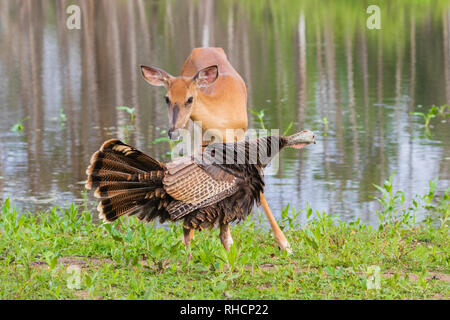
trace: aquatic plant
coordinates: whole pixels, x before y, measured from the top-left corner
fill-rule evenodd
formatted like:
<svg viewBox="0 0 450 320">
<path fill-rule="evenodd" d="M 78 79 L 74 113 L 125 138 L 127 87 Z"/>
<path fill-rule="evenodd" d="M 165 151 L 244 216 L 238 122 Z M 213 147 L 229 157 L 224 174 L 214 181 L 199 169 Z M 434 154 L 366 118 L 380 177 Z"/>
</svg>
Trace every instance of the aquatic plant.
<svg viewBox="0 0 450 320">
<path fill-rule="evenodd" d="M 62 128 L 66 127 L 65 126 L 66 120 L 67 122 L 67 117 L 65 113 L 63 108 L 60 108 L 59 114 L 60 126 Z"/>
<path fill-rule="evenodd" d="M 24 126 L 23 122 L 24 122 L 30 118 L 28 116 L 20 120 L 12 127 L 11 131 L 15 132 L 19 132 L 19 133 L 23 131 L 25 127 Z"/>
<path fill-rule="evenodd" d="M 257 121 L 259 121 L 260 127 L 264 130 L 266 129 L 264 123 L 264 109 L 260 110 L 261 111 L 256 111 L 250 108 L 249 107 L 249 111 L 256 117 Z"/>
<path fill-rule="evenodd" d="M 381 210 L 376 210 L 380 230 L 387 225 L 393 225 L 412 226 L 416 224 L 416 214 L 419 212 L 430 212 L 423 220 L 428 223 L 436 222 L 440 228 L 446 228 L 449 220 L 450 214 L 448 199 L 449 197 L 450 188 L 444 191 L 444 194 L 440 200 L 436 200 L 437 191 L 436 189 L 438 178 L 429 181 L 429 190 L 424 196 L 417 196 L 412 199 L 412 205 L 405 206 L 405 193 L 400 190 L 394 191 L 393 183 L 394 171 L 388 179 L 384 181 L 383 186 L 372 184 L 376 189 L 380 191 L 382 197 L 373 197 L 381 206 Z"/>
<path fill-rule="evenodd" d="M 410 112 L 411 115 L 419 116 L 423 118 L 425 122 L 424 123 L 426 133 L 427 137 L 431 137 L 432 135 L 429 129 L 430 123 L 431 120 L 439 115 L 440 117 L 445 118 L 450 117 L 450 113 L 446 114 L 446 110 L 449 109 L 450 111 L 450 106 L 448 105 L 444 105 L 440 106 L 432 106 L 429 110 L 427 114 L 426 114 L 422 112 Z"/>
<path fill-rule="evenodd" d="M 264 123 L 265 119 L 265 116 L 264 109 L 260 110 L 261 111 L 256 111 L 253 109 L 249 108 L 249 111 L 254 115 L 256 119 L 259 123 L 261 129 L 266 130 L 266 127 Z M 288 135 L 289 131 L 292 129 L 293 125 L 293 121 L 291 121 L 283 132 L 282 136 L 283 135 L 284 136 Z"/>
<path fill-rule="evenodd" d="M 321 122 L 323 123 L 324 127 L 323 136 L 327 136 L 328 132 L 328 127 L 329 123 L 328 122 L 327 117 L 324 117 Z"/>
<path fill-rule="evenodd" d="M 132 108 L 125 106 L 120 106 L 116 107 L 117 110 L 124 111 L 128 113 L 130 117 L 130 122 L 133 123 L 134 123 L 135 115 L 135 109 L 134 107 Z"/>
<path fill-rule="evenodd" d="M 285 130 L 284 130 L 282 135 L 285 136 L 287 136 L 293 125 L 293 121 L 291 121 Z"/>
<path fill-rule="evenodd" d="M 163 156 L 166 157 L 170 157 L 172 153 L 173 148 L 179 143 L 182 141 L 180 140 L 174 141 L 167 136 L 167 130 L 161 130 L 160 132 L 161 136 L 157 138 L 152 141 L 152 144 L 155 144 L 163 142 L 167 142 L 169 145 L 169 151 L 164 154 Z"/>
</svg>

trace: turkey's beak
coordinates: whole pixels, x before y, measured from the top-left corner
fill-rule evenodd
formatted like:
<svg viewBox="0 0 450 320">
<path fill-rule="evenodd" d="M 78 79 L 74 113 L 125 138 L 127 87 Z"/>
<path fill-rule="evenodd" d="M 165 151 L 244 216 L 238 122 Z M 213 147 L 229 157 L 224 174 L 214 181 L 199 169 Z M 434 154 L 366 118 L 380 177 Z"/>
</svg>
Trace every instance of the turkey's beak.
<svg viewBox="0 0 450 320">
<path fill-rule="evenodd" d="M 292 148 L 299 149 L 300 149 L 310 144 L 316 144 L 315 136 L 313 132 L 309 130 L 304 130 L 302 131 L 297 133 L 288 137 L 287 136 L 288 142 L 287 146 Z"/>
</svg>

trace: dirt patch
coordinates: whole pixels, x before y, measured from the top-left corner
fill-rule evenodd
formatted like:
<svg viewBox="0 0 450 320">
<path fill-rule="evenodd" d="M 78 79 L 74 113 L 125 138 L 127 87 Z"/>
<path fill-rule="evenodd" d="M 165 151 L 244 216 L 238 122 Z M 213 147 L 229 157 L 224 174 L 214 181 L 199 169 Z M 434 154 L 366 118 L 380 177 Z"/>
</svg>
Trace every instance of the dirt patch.
<svg viewBox="0 0 450 320">
<path fill-rule="evenodd" d="M 33 261 L 31 264 L 32 266 L 37 267 L 42 267 L 47 266 L 47 263 L 44 261 L 36 260 L 38 261 Z"/>
<path fill-rule="evenodd" d="M 72 257 L 62 257 L 58 259 L 58 264 L 69 266 L 72 265 L 78 266 L 82 268 L 86 268 L 90 266 L 97 266 L 107 264 L 116 265 L 114 261 L 106 258 L 102 259 L 91 257 Z M 402 276 L 407 275 L 410 281 L 415 282 L 419 280 L 419 276 L 414 273 L 403 271 L 388 271 L 380 273 L 382 277 L 387 278 L 393 277 L 396 273 Z M 428 281 L 439 281 L 450 282 L 450 274 L 447 274 L 435 272 L 428 272 L 426 279 Z M 269 272 L 275 272 L 280 267 L 274 264 L 267 263 L 259 265 L 259 267 L 262 271 Z M 310 267 L 303 268 L 301 267 L 295 266 L 295 272 L 300 273 L 313 272 L 317 272 L 318 268 Z M 139 260 L 138 265 L 152 269 L 160 269 L 153 263 L 148 264 L 147 260 Z M 38 260 L 31 263 L 35 267 L 46 267 L 47 263 L 44 261 Z M 246 264 L 245 269 L 255 271 L 252 267 Z M 356 274 L 363 276 L 365 272 L 358 271 Z M 328 274 L 323 270 L 322 273 L 326 275 Z M 162 270 L 166 267 L 163 263 Z M 292 264 L 296 266 L 296 263 Z"/>
<path fill-rule="evenodd" d="M 441 273 L 432 272 L 428 272 L 428 276 L 426 278 L 427 281 L 439 281 L 450 282 L 450 275 Z M 415 282 L 419 280 L 419 276 L 417 274 L 404 272 L 405 271 L 402 271 L 398 272 L 390 272 L 382 273 L 381 275 L 386 278 L 390 278 L 396 274 L 401 274 L 399 275 L 403 276 L 407 274 L 409 280 Z"/>
<path fill-rule="evenodd" d="M 58 263 L 60 263 L 66 265 L 78 265 L 82 267 L 87 265 L 91 265 L 116 264 L 110 259 L 106 259 L 108 258 L 102 259 L 87 257 L 63 257 L 58 259 Z"/>
<path fill-rule="evenodd" d="M 259 267 L 260 269 L 265 271 L 266 270 L 276 269 L 276 266 L 273 264 L 261 264 Z"/>
<path fill-rule="evenodd" d="M 265 283 L 261 285 L 256 287 L 256 288 L 260 290 L 264 290 L 270 288 L 271 286 L 271 284 L 269 283 Z"/>
<path fill-rule="evenodd" d="M 91 297 L 89 295 L 89 291 L 87 290 L 76 290 L 74 294 L 78 299 L 83 300 L 91 299 Z M 101 296 L 96 296 L 92 299 L 97 300 L 103 300 L 103 297 Z"/>
<path fill-rule="evenodd" d="M 390 271 L 382 272 L 381 275 L 382 277 L 387 278 L 393 277 L 396 273 L 403 277 L 406 273 L 407 274 L 409 281 L 415 282 L 419 280 L 419 276 L 414 273 L 404 271 Z M 427 272 L 426 281 L 439 281 L 450 282 L 450 274 L 446 274 L 437 272 Z M 296 266 L 294 271 L 298 273 L 317 272 L 319 268 L 309 267 L 304 268 Z M 279 266 L 272 264 L 263 264 L 258 267 L 263 271 L 270 272 L 271 270 L 275 271 Z M 366 273 L 357 270 L 356 274 L 361 275 L 366 275 Z M 246 266 L 246 270 L 252 270 L 250 266 Z M 328 275 L 323 269 L 321 274 Z M 293 265 L 297 265 L 294 262 Z"/>
<path fill-rule="evenodd" d="M 110 259 L 102 259 L 90 257 L 60 257 L 62 258 L 58 258 L 58 264 L 67 265 L 67 266 L 72 265 L 78 266 L 82 268 L 86 268 L 86 267 L 94 265 L 95 266 L 106 264 L 116 264 Z M 48 264 L 44 261 L 38 260 L 31 263 L 35 267 L 44 267 Z"/>
</svg>

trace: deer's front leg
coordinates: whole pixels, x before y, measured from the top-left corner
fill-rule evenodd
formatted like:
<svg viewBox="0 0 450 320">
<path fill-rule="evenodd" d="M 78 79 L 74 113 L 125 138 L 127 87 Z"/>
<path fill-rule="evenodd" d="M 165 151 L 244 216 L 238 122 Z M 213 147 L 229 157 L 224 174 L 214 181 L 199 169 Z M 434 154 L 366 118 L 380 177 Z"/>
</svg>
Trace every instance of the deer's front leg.
<svg viewBox="0 0 450 320">
<path fill-rule="evenodd" d="M 292 251 L 288 242 L 285 236 L 279 227 L 269 207 L 266 199 L 263 193 L 260 194 L 261 204 L 268 219 L 274 234 L 275 241 L 277 242 L 278 246 L 282 251 L 286 250 L 288 253 L 292 253 Z"/>
<path fill-rule="evenodd" d="M 228 224 L 220 224 L 220 233 L 219 237 L 226 251 L 228 252 L 230 248 L 233 243 L 233 239 L 232 238 L 230 229 Z"/>
<path fill-rule="evenodd" d="M 194 229 L 188 229 L 183 227 L 183 237 L 182 241 L 185 246 L 187 250 L 189 250 L 188 257 L 188 259 L 192 259 L 192 253 L 189 249 L 190 249 L 190 243 L 192 238 L 193 240 L 194 236 Z"/>
</svg>

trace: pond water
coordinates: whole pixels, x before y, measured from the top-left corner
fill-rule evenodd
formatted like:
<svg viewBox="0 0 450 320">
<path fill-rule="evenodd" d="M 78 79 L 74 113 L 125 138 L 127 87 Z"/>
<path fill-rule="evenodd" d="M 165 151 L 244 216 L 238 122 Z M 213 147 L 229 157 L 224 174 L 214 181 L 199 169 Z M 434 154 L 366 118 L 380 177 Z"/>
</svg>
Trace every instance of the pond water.
<svg viewBox="0 0 450 320">
<path fill-rule="evenodd" d="M 381 184 L 395 171 L 394 186 L 404 191 L 408 199 L 427 191 L 429 181 L 439 176 L 438 190 L 450 186 L 450 122 L 439 116 L 430 121 L 430 138 L 425 134 L 424 120 L 409 112 L 428 112 L 431 106 L 450 103 L 450 7 L 448 1 L 380 1 L 381 30 L 371 30 L 366 27 L 368 2 L 334 1 L 254 1 L 114 1 L 110 0 L 62 1 L 22 1 L 2 0 L 0 6 L 0 201 L 9 196 L 17 207 L 34 212 L 55 206 L 82 202 L 86 167 L 93 152 L 106 140 L 115 137 L 125 140 L 164 162 L 169 146 L 166 142 L 152 143 L 169 124 L 164 98 L 165 90 L 149 86 L 140 75 L 139 64 L 158 66 L 177 76 L 185 59 L 194 47 L 209 46 L 222 47 L 233 65 L 246 81 L 249 95 L 248 106 L 255 110 L 264 110 L 266 127 L 286 129 L 293 120 L 293 130 L 310 129 L 317 134 L 317 144 L 298 151 L 282 151 L 279 172 L 266 178 L 266 197 L 276 217 L 288 203 L 299 211 L 309 203 L 312 208 L 335 214 L 347 221 L 360 217 L 363 222 L 375 223 L 378 204 L 373 198 L 378 193 L 373 184 Z M 80 5 L 82 17 L 81 30 L 68 30 L 66 7 L 73 3 Z M 131 128 L 127 112 L 117 110 L 117 106 L 135 107 L 136 120 Z M 249 128 L 259 128 L 259 122 L 249 113 Z M 24 130 L 11 130 L 21 120 Z M 95 199 L 89 194 L 89 204 L 95 207 Z"/>
</svg>

